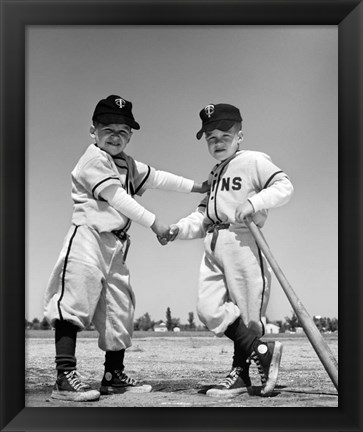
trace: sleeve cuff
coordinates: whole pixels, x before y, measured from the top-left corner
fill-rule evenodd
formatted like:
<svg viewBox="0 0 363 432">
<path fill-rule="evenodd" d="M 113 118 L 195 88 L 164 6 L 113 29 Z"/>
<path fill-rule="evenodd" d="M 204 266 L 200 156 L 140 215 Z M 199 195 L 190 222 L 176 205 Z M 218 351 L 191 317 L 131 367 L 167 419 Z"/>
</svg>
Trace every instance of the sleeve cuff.
<svg viewBox="0 0 363 432">
<path fill-rule="evenodd" d="M 192 191 L 195 182 L 194 181 L 189 179 L 183 178 L 182 183 L 182 189 L 186 192 L 188 193 Z"/>
<path fill-rule="evenodd" d="M 252 204 L 255 213 L 264 209 L 264 203 L 262 197 L 261 197 L 257 194 L 253 196 L 248 198 L 248 201 Z"/>
<path fill-rule="evenodd" d="M 137 222 L 147 228 L 150 228 L 153 224 L 155 222 L 156 216 L 152 213 L 149 211 L 145 209 L 145 210 L 142 216 Z"/>
</svg>

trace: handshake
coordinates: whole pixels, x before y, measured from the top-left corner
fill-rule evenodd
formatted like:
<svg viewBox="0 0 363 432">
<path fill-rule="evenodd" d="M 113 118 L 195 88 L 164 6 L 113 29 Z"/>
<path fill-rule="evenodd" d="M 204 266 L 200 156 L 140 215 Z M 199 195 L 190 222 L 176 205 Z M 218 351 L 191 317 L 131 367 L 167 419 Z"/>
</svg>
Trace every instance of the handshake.
<svg viewBox="0 0 363 432">
<path fill-rule="evenodd" d="M 151 228 L 156 235 L 158 240 L 161 245 L 165 245 L 171 241 L 175 240 L 176 236 L 178 235 L 179 229 L 177 225 L 170 225 L 170 226 L 161 222 L 156 218 Z"/>
</svg>

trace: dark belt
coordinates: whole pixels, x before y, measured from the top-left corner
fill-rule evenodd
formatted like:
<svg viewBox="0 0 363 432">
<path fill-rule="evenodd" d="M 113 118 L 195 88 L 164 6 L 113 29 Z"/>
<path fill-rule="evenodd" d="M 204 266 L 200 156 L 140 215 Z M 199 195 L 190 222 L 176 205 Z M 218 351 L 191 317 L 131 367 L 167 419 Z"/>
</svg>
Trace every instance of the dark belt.
<svg viewBox="0 0 363 432">
<path fill-rule="evenodd" d="M 123 242 L 127 241 L 126 242 L 126 244 L 125 249 L 123 255 L 123 262 L 125 262 L 131 242 L 130 237 L 125 231 L 121 229 L 122 230 L 115 230 L 111 232 L 117 237 L 117 238 Z"/>
<path fill-rule="evenodd" d="M 212 239 L 211 242 L 211 250 L 214 251 L 215 249 L 216 242 L 219 234 L 219 230 L 223 229 L 227 229 L 230 227 L 230 223 L 216 223 L 218 224 L 213 224 L 208 227 L 207 230 L 208 233 L 213 233 Z"/>
</svg>

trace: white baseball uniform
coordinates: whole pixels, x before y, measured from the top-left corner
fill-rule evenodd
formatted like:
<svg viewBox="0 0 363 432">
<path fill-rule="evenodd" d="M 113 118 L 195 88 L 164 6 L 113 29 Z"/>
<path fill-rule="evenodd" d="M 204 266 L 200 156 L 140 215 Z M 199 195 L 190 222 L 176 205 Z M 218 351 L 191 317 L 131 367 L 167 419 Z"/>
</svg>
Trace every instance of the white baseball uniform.
<svg viewBox="0 0 363 432">
<path fill-rule="evenodd" d="M 209 176 L 210 191 L 200 204 L 197 211 L 178 222 L 179 232 L 177 238 L 182 239 L 205 238 L 204 243 L 205 250 L 200 269 L 197 306 L 198 316 L 205 325 L 218 336 L 223 335 L 229 325 L 240 315 L 245 323 L 260 336 L 264 334 L 264 328 L 261 318 L 265 313 L 269 297 L 271 282 L 271 274 L 270 269 L 262 253 L 246 225 L 235 221 L 235 211 L 237 206 L 249 200 L 254 208 L 253 220 L 260 228 L 264 225 L 269 209 L 282 205 L 288 202 L 293 192 L 293 186 L 285 173 L 273 164 L 269 156 L 260 152 L 243 150 L 237 152 L 231 157 L 215 166 Z"/>
<path fill-rule="evenodd" d="M 133 220 L 148 228 L 154 223 L 155 216 L 131 197 L 144 194 L 145 190 L 154 188 L 189 193 L 195 182 L 173 174 L 155 169 L 123 153 L 114 158 L 94 144 L 87 148 L 72 172 L 72 198 L 74 203 L 71 228 L 65 238 L 62 250 L 49 280 L 44 299 L 45 316 L 54 326 L 55 320 L 67 320 L 78 326 L 80 331 L 93 322 L 99 333 L 99 347 L 106 351 L 116 351 L 130 347 L 133 328 L 135 297 L 130 282 L 129 270 L 125 262 L 125 248 L 129 245 L 127 232 Z M 112 207 L 103 197 L 109 185 L 119 185 L 116 198 L 110 201 L 115 203 L 116 208 Z"/>
</svg>

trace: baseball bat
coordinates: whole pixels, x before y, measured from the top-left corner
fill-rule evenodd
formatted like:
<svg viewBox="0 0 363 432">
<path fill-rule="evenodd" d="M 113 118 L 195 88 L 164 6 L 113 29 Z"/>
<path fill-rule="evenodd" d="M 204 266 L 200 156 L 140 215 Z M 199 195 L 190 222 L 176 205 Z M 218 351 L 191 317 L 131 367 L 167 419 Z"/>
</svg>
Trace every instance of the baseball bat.
<svg viewBox="0 0 363 432">
<path fill-rule="evenodd" d="M 278 264 L 260 230 L 255 224 L 249 216 L 245 220 L 248 228 L 259 246 L 274 272 L 296 314 L 300 321 L 307 336 L 336 389 L 338 390 L 338 364 L 326 342 L 310 316 L 291 286 Z"/>
</svg>

